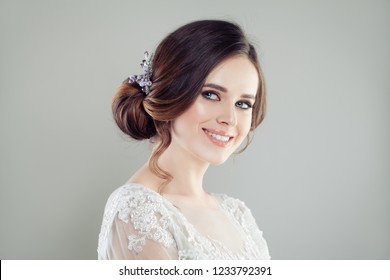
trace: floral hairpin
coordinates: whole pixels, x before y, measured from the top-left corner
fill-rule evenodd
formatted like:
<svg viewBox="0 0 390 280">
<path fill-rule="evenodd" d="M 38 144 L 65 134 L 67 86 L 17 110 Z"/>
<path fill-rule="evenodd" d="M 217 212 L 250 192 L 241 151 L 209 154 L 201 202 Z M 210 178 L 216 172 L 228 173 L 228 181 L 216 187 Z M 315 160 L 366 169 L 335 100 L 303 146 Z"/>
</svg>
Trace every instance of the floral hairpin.
<svg viewBox="0 0 390 280">
<path fill-rule="evenodd" d="M 150 88 L 152 84 L 151 80 L 150 79 L 152 75 L 152 65 L 151 61 L 152 61 L 153 54 L 149 55 L 150 54 L 146 51 L 144 54 L 144 59 L 143 59 L 141 64 L 140 64 L 143 70 L 144 74 L 138 75 L 130 75 L 129 78 L 129 83 L 133 83 L 136 82 L 141 88 L 143 92 L 147 95 L 150 93 Z"/>
</svg>

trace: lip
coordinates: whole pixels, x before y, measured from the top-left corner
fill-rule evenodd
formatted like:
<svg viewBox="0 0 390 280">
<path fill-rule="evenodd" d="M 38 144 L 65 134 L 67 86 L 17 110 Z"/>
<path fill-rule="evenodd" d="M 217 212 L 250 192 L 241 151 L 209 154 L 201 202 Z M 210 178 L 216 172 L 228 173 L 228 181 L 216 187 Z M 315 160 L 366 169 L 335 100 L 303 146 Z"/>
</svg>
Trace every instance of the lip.
<svg viewBox="0 0 390 280">
<path fill-rule="evenodd" d="M 212 143 L 220 147 L 227 147 L 231 143 L 234 136 L 233 136 L 225 131 L 219 130 L 202 128 L 205 133 L 205 134 Z M 209 135 L 207 132 L 208 132 L 222 136 L 226 137 L 230 137 L 228 141 L 222 141 L 215 138 Z"/>
</svg>

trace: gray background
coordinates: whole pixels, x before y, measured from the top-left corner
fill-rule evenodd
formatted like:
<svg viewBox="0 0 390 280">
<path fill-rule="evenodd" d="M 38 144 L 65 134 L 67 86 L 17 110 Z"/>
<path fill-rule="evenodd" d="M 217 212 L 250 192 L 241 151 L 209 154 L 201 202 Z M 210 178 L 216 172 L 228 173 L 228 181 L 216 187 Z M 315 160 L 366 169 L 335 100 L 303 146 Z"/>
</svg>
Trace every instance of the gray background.
<svg viewBox="0 0 390 280">
<path fill-rule="evenodd" d="M 145 50 L 153 51 L 160 40 L 169 32 L 189 21 L 207 18 L 234 20 L 242 26 L 258 47 L 268 87 L 269 100 L 267 117 L 256 133 L 254 142 L 243 154 L 233 157 L 224 165 L 210 168 L 205 183 L 207 190 L 226 193 L 244 200 L 251 209 L 268 242 L 273 259 L 390 259 L 390 149 L 389 100 L 390 1 L 204 1 L 41 1 L 0 0 L 0 228 L 0 259 L 95 259 L 98 235 L 104 207 L 108 195 L 127 180 L 149 156 L 150 144 L 130 141 L 115 127 L 110 111 L 111 99 L 118 85 L 128 74 L 140 72 L 139 64 Z"/>
</svg>

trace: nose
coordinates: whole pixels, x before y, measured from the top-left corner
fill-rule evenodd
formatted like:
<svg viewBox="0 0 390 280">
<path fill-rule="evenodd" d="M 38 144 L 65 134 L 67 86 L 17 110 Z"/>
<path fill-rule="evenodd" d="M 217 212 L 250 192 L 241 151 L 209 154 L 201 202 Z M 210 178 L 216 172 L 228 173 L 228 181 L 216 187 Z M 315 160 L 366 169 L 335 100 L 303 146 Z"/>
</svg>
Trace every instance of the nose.
<svg viewBox="0 0 390 280">
<path fill-rule="evenodd" d="M 217 121 L 218 123 L 227 126 L 235 126 L 237 123 L 236 108 L 233 104 L 233 106 L 229 105 L 230 106 L 223 106 L 223 109 L 222 107 L 219 116 L 218 114 Z"/>
</svg>

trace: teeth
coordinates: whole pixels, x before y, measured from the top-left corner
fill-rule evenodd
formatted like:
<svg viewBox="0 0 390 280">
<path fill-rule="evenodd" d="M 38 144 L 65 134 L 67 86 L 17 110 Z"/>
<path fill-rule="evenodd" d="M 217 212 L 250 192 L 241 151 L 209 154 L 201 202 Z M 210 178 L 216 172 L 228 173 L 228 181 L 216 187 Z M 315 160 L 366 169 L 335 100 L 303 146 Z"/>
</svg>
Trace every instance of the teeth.
<svg viewBox="0 0 390 280">
<path fill-rule="evenodd" d="M 230 140 L 228 139 L 231 137 L 219 135 L 208 131 L 206 129 L 205 131 L 206 133 L 212 137 L 220 141 L 226 142 Z"/>
</svg>

